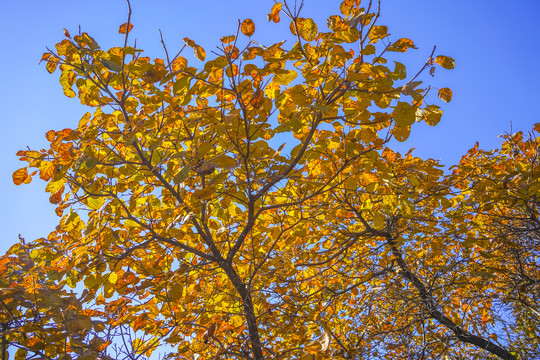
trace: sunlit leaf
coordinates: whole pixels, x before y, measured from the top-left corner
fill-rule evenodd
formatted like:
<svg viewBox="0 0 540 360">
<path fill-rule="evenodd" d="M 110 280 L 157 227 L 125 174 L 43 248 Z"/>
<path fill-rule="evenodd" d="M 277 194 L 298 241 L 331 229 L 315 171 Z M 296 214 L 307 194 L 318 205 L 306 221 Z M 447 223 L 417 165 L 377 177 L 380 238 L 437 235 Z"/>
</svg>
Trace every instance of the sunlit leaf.
<svg viewBox="0 0 540 360">
<path fill-rule="evenodd" d="M 280 88 L 279 84 L 272 82 L 266 86 L 266 87 L 264 92 L 267 97 L 271 99 L 276 99 L 280 92 Z"/>
<path fill-rule="evenodd" d="M 129 33 L 132 29 L 133 28 L 133 24 L 129 23 L 125 23 L 121 25 L 120 25 L 119 29 L 119 33 L 121 34 L 125 34 Z"/>
<path fill-rule="evenodd" d="M 298 75 L 296 71 L 292 70 L 288 71 L 285 71 L 281 73 L 276 74 L 273 79 L 274 83 L 278 85 L 287 85 L 291 83 Z"/>
<path fill-rule="evenodd" d="M 241 26 L 241 30 L 243 34 L 249 37 L 251 37 L 254 33 L 255 29 L 255 25 L 253 21 L 250 19 L 246 19 L 242 22 Z"/>
<path fill-rule="evenodd" d="M 313 41 L 316 37 L 318 33 L 318 31 L 317 26 L 313 20 L 309 18 L 305 19 L 301 18 L 297 18 L 297 23 L 299 34 L 304 40 L 309 41 Z"/>
<path fill-rule="evenodd" d="M 380 39 L 382 39 L 388 36 L 389 36 L 387 26 L 373 26 L 373 28 L 371 28 L 371 30 L 368 35 L 369 35 L 370 43 L 375 43 Z"/>
<path fill-rule="evenodd" d="M 55 168 L 54 163 L 47 161 L 42 161 L 40 164 L 39 168 L 40 172 L 40 178 L 46 181 L 50 180 L 52 178 L 54 171 Z"/>
<path fill-rule="evenodd" d="M 12 175 L 13 181 L 15 185 L 19 185 L 23 183 L 28 177 L 27 167 L 26 169 L 26 167 L 16 170 Z"/>
<path fill-rule="evenodd" d="M 53 73 L 56 69 L 58 64 L 54 59 L 47 61 L 46 68 L 49 73 Z"/>
<path fill-rule="evenodd" d="M 395 139 L 400 142 L 403 142 L 407 140 L 410 134 L 411 129 L 410 126 L 395 126 L 393 130 L 392 131 L 392 135 L 393 133 Z"/>
<path fill-rule="evenodd" d="M 423 111 L 423 117 L 426 123 L 431 126 L 434 126 L 438 124 L 442 116 L 442 111 L 438 106 L 434 105 L 428 105 Z"/>
<path fill-rule="evenodd" d="M 114 61 L 102 58 L 100 61 L 107 69 L 112 71 L 114 72 L 118 72 L 122 71 L 122 65 Z"/>
<path fill-rule="evenodd" d="M 340 11 L 343 15 L 348 16 L 350 15 L 353 9 L 357 8 L 360 3 L 360 0 L 343 0 L 340 5 Z"/>
<path fill-rule="evenodd" d="M 280 21 L 280 17 L 279 12 L 281 11 L 283 4 L 280 2 L 275 3 L 271 9 L 271 10 L 270 14 L 267 15 L 268 21 L 272 21 L 276 23 L 277 23 Z"/>
<path fill-rule="evenodd" d="M 111 284 L 116 284 L 116 283 L 118 280 L 118 275 L 114 272 L 113 272 L 109 274 L 109 278 L 108 279 Z"/>
<path fill-rule="evenodd" d="M 451 89 L 447 88 L 442 88 L 438 90 L 438 95 L 440 99 L 447 103 L 451 101 L 452 97 L 452 93 Z"/>
<path fill-rule="evenodd" d="M 184 40 L 185 44 L 193 49 L 194 53 L 194 56 L 199 60 L 203 61 L 206 57 L 206 53 L 204 49 L 200 46 L 198 45 L 192 40 L 186 37 Z"/>
<path fill-rule="evenodd" d="M 105 198 L 103 197 L 91 196 L 86 199 L 86 204 L 90 210 L 97 210 L 101 208 L 105 201 Z"/>
<path fill-rule="evenodd" d="M 412 40 L 406 38 L 402 38 L 393 43 L 388 49 L 388 51 L 404 52 L 406 51 L 410 48 L 417 49 Z"/>
<path fill-rule="evenodd" d="M 407 103 L 403 102 L 399 102 L 395 108 L 392 114 L 394 120 L 399 126 L 403 127 L 407 127 L 411 125 L 415 122 L 416 118 L 416 110 L 417 108 Z"/>
<path fill-rule="evenodd" d="M 237 36 L 231 35 L 227 36 L 225 36 L 220 39 L 220 41 L 226 44 L 230 43 L 234 41 L 235 41 L 236 37 Z"/>
<path fill-rule="evenodd" d="M 445 69 L 451 69 L 455 68 L 455 61 L 453 58 L 446 56 L 445 56 L 440 55 L 435 58 L 435 62 Z"/>
</svg>

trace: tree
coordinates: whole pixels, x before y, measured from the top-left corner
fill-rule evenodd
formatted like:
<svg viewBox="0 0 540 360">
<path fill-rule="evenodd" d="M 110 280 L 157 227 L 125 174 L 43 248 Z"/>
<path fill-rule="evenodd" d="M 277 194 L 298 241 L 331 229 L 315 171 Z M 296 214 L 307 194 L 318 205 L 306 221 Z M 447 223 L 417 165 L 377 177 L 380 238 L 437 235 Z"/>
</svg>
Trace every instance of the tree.
<svg viewBox="0 0 540 360">
<path fill-rule="evenodd" d="M 537 139 L 511 135 L 498 153 L 472 149 L 452 173 L 445 174 L 438 162 L 397 153 L 389 147 L 395 141 L 405 141 L 416 121 L 436 125 L 443 114 L 438 105 L 427 104 L 431 87 L 421 87 L 425 72 L 434 75 L 435 67 L 454 68 L 453 58 L 432 53 L 416 74 L 408 77 L 403 63 L 387 66 L 388 58 L 416 47 L 411 39 L 390 39 L 387 27 L 378 24 L 380 4 L 371 1 L 362 8 L 359 0 L 343 0 L 339 15 L 329 16 L 326 33 L 312 19 L 301 17 L 302 3 L 276 2 L 267 18 L 272 22 L 287 18 L 293 41 L 264 46 L 254 40 L 255 25 L 249 18 L 240 23 L 235 35 L 222 37 L 219 52 L 209 61 L 203 48 L 190 39 L 175 57 L 164 45 L 166 58 L 152 60 L 130 45 L 130 15 L 119 31 L 125 35 L 124 45 L 103 51 L 89 34 L 69 35 L 43 56 L 48 72 L 59 70 L 64 94 L 92 108 L 74 128 L 47 132 L 50 149 L 20 151 L 18 155 L 29 164 L 12 175 L 17 186 L 39 175 L 61 219 L 57 228 L 45 238 L 13 246 L 0 261 L 2 273 L 0 300 L 3 343 L 16 349 L 15 358 L 74 359 L 141 359 L 160 349 L 170 359 L 309 359 L 330 357 L 350 359 L 473 358 L 529 359 L 539 355 L 538 278 Z M 188 46 L 204 64 L 200 70 L 189 65 L 182 52 Z M 448 103 L 453 93 L 448 88 L 438 89 L 438 97 Z"/>
</svg>

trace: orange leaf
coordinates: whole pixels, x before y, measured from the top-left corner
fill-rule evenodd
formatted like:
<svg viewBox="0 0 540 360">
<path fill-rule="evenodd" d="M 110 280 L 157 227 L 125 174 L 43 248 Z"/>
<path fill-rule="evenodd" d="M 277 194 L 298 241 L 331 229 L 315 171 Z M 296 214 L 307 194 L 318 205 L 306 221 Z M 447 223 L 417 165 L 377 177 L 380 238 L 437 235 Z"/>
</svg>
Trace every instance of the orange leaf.
<svg viewBox="0 0 540 360">
<path fill-rule="evenodd" d="M 200 46 L 196 46 L 194 49 L 194 54 L 197 59 L 201 61 L 205 61 L 204 60 L 206 56 L 205 50 Z"/>
<path fill-rule="evenodd" d="M 246 19 L 242 22 L 241 26 L 241 30 L 243 34 L 249 37 L 251 37 L 253 34 L 255 30 L 255 26 L 254 22 L 250 19 Z"/>
<path fill-rule="evenodd" d="M 225 53 L 229 54 L 230 58 L 233 59 L 237 59 L 239 55 L 239 51 L 237 47 L 231 44 L 224 48 Z"/>
<path fill-rule="evenodd" d="M 277 2 L 271 9 L 271 10 L 270 14 L 267 15 L 268 21 L 272 21 L 276 23 L 278 23 L 280 20 L 279 12 L 281 11 L 283 5 L 281 2 Z"/>
<path fill-rule="evenodd" d="M 481 321 L 483 326 L 486 326 L 487 322 L 491 320 L 491 318 L 487 311 L 484 309 L 481 316 Z"/>
<path fill-rule="evenodd" d="M 55 136 L 55 131 L 53 130 L 49 130 L 46 134 L 46 139 L 51 142 L 54 140 Z"/>
<path fill-rule="evenodd" d="M 122 34 L 126 34 L 130 32 L 133 27 L 134 26 L 130 23 L 125 23 L 121 25 L 120 25 L 119 29 L 119 33 Z"/>
<path fill-rule="evenodd" d="M 173 61 L 172 66 L 173 71 L 180 71 L 186 68 L 187 66 L 187 61 L 184 57 L 180 56 L 179 56 Z"/>
<path fill-rule="evenodd" d="M 230 36 L 225 36 L 220 39 L 220 41 L 226 44 L 228 44 L 232 42 L 236 39 L 236 36 L 234 35 L 228 35 Z"/>
<path fill-rule="evenodd" d="M 192 48 L 193 48 L 194 54 L 195 57 L 199 60 L 204 61 L 204 60 L 206 56 L 205 50 L 200 46 L 195 43 L 194 41 L 186 37 L 186 38 L 183 39 L 186 45 Z"/>
<path fill-rule="evenodd" d="M 66 128 L 62 130 L 55 133 L 59 136 L 60 140 L 62 140 L 66 138 L 67 137 L 72 134 L 73 130 L 69 128 Z"/>
<path fill-rule="evenodd" d="M 15 185 L 19 185 L 23 183 L 28 177 L 27 168 L 25 167 L 26 168 L 22 168 L 15 171 L 12 176 L 13 177 L 13 181 Z"/>
<path fill-rule="evenodd" d="M 61 197 L 63 192 L 63 189 L 61 189 L 61 190 L 55 193 L 50 196 L 49 200 L 51 204 L 57 204 L 61 201 Z"/>
<path fill-rule="evenodd" d="M 192 40 L 186 37 L 183 39 L 186 45 L 193 48 L 195 46 L 196 46 L 195 42 Z"/>
<path fill-rule="evenodd" d="M 148 318 L 148 314 L 144 313 L 140 315 L 132 322 L 132 327 L 134 331 L 136 331 L 144 327 Z"/>
<path fill-rule="evenodd" d="M 253 95 L 250 100 L 250 104 L 255 108 L 259 108 L 261 105 L 264 99 L 264 96 L 262 90 L 259 88 L 258 88 Z"/>
<path fill-rule="evenodd" d="M 47 60 L 53 55 L 50 53 L 44 53 L 42 56 L 41 60 L 40 61 L 40 62 L 43 61 Z"/>
</svg>

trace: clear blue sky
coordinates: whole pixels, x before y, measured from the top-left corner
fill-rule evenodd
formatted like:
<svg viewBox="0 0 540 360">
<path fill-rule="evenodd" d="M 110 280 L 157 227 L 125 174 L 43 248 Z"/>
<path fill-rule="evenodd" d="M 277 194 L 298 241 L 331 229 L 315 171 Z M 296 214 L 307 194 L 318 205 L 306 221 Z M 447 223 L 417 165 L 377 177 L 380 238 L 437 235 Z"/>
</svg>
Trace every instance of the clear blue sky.
<svg viewBox="0 0 540 360">
<path fill-rule="evenodd" d="M 454 97 L 451 103 L 443 105 L 444 115 L 442 122 L 436 127 L 416 126 L 404 147 L 416 147 L 415 155 L 440 159 L 446 166 L 458 162 L 462 154 L 478 140 L 483 148 L 493 148 L 499 145 L 498 134 L 511 131 L 529 131 L 540 118 L 537 107 L 540 102 L 540 67 L 538 63 L 540 56 L 540 0 L 505 1 L 499 0 L 450 1 L 418 0 L 382 0 L 382 24 L 388 25 L 393 39 L 404 37 L 412 38 L 420 48 L 409 54 L 408 64 L 423 65 L 433 46 L 437 45 L 438 53 L 455 57 L 457 66 L 453 71 L 438 70 L 434 82 L 436 86 L 453 88 Z M 12 172 L 23 165 L 14 154 L 19 150 L 28 147 L 40 149 L 47 146 L 44 134 L 47 130 L 74 127 L 86 109 L 75 99 L 64 98 L 57 74 L 51 75 L 38 62 L 46 47 L 52 47 L 63 38 L 63 27 L 76 34 L 79 25 L 93 36 L 103 48 L 121 45 L 122 38 L 118 33 L 118 26 L 125 21 L 127 5 L 124 0 L 56 1 L 3 1 L 0 16 L 0 48 L 3 54 L 0 58 L 2 81 L 0 96 L 2 127 L 0 144 L 1 168 L 0 184 L 3 190 L 0 223 L 3 232 L 0 242 L 0 253 L 4 253 L 20 233 L 28 240 L 47 235 L 59 221 L 48 201 L 44 182 L 36 178 L 30 185 L 14 186 L 11 179 Z M 147 57 L 163 57 L 158 29 L 162 30 L 170 49 L 178 49 L 186 36 L 204 46 L 208 54 L 218 44 L 220 36 L 234 34 L 238 19 L 252 18 L 256 24 L 255 39 L 265 45 L 285 39 L 288 21 L 278 25 L 266 22 L 266 15 L 273 4 L 273 0 L 202 0 L 198 1 L 176 0 L 132 0 L 134 29 L 132 33 L 137 39 L 137 47 L 145 50 Z M 339 13 L 339 0 L 305 0 L 304 17 L 313 17 L 322 28 L 328 15 Z"/>
</svg>

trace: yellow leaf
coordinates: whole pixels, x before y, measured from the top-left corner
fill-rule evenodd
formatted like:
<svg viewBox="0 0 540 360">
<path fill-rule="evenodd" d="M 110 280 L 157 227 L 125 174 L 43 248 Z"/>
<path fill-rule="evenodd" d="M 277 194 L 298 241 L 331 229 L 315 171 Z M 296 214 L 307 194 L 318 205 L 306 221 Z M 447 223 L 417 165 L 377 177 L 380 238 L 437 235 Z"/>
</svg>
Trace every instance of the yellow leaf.
<svg viewBox="0 0 540 360">
<path fill-rule="evenodd" d="M 318 33 L 318 29 L 317 26 L 313 20 L 309 18 L 308 19 L 298 18 L 297 23 L 299 34 L 304 40 L 309 41 L 313 41 L 316 37 Z"/>
<path fill-rule="evenodd" d="M 206 188 L 194 191 L 193 194 L 194 197 L 200 200 L 206 200 L 212 197 L 215 193 L 215 188 L 212 186 L 211 186 L 206 187 Z"/>
<path fill-rule="evenodd" d="M 360 4 L 360 0 L 344 0 L 340 5 L 340 11 L 343 15 L 348 16 L 350 15 L 353 10 L 353 9 L 357 9 L 359 4 Z"/>
<path fill-rule="evenodd" d="M 108 280 L 111 284 L 115 284 L 116 283 L 118 279 L 118 275 L 114 272 L 113 272 L 111 273 L 110 274 Z"/>
<path fill-rule="evenodd" d="M 400 142 L 406 141 L 410 134 L 410 126 L 400 126 L 396 125 L 392 131 L 392 133 L 394 136 L 394 138 Z"/>
<path fill-rule="evenodd" d="M 97 197 L 91 196 L 93 197 L 88 197 L 86 200 L 86 204 L 90 210 L 97 210 L 101 208 L 101 207 L 105 201 L 105 198 L 100 196 L 98 197 Z"/>
<path fill-rule="evenodd" d="M 425 109 L 423 111 L 423 118 L 426 123 L 431 126 L 434 126 L 438 124 L 442 116 L 442 111 L 438 106 L 434 105 L 427 105 Z"/>
<path fill-rule="evenodd" d="M 404 102 L 399 102 L 392 114 L 393 118 L 397 125 L 402 126 L 410 126 L 415 122 L 416 118 L 416 107 Z"/>
<path fill-rule="evenodd" d="M 292 70 L 287 71 L 285 69 L 283 73 L 276 74 L 273 79 L 274 82 L 279 85 L 287 85 L 294 80 L 297 76 L 298 75 L 296 71 Z"/>
<path fill-rule="evenodd" d="M 57 181 L 50 181 L 47 185 L 45 189 L 45 191 L 50 193 L 53 194 L 59 192 L 61 189 L 63 193 L 64 185 L 64 181 L 65 180 L 61 179 Z"/>
<path fill-rule="evenodd" d="M 388 51 L 400 52 L 404 52 L 408 50 L 410 48 L 417 49 L 412 40 L 405 38 L 401 38 L 392 44 L 388 49 Z"/>
<path fill-rule="evenodd" d="M 277 2 L 279 3 L 274 4 L 271 10 L 270 14 L 267 15 L 268 21 L 272 21 L 276 23 L 278 23 L 280 20 L 279 12 L 281 11 L 283 5 L 281 2 Z"/>
<path fill-rule="evenodd" d="M 238 315 L 233 315 L 235 316 L 232 316 L 230 320 L 231 320 L 232 326 L 236 328 L 242 325 L 243 321 L 242 317 Z"/>
<path fill-rule="evenodd" d="M 40 178 L 46 181 L 50 180 L 53 176 L 55 167 L 53 163 L 48 161 L 42 161 L 39 166 L 40 174 Z"/>
<path fill-rule="evenodd" d="M 46 68 L 49 73 L 53 73 L 56 69 L 58 64 L 57 63 L 54 59 L 53 60 L 49 60 L 46 65 Z"/>
<path fill-rule="evenodd" d="M 27 355 L 28 350 L 21 348 L 17 349 L 17 350 L 15 354 L 15 360 L 25 360 Z"/>
<path fill-rule="evenodd" d="M 264 91 L 265 95 L 270 99 L 276 99 L 280 92 L 280 86 L 277 84 L 273 82 L 270 82 L 266 87 Z"/>
<path fill-rule="evenodd" d="M 72 98 L 76 96 L 76 93 L 73 91 L 72 86 L 74 82 L 75 78 L 75 73 L 71 71 L 63 71 L 60 77 L 60 82 L 63 88 L 63 92 L 67 97 Z"/>
<path fill-rule="evenodd" d="M 451 101 L 452 97 L 452 93 L 451 89 L 447 88 L 441 88 L 443 89 L 439 89 L 438 94 L 439 98 L 445 102 L 447 103 Z"/>
<path fill-rule="evenodd" d="M 387 32 L 388 30 L 387 26 L 373 26 L 373 27 L 369 33 L 370 43 L 376 43 L 379 39 L 383 39 L 389 35 Z"/>
<path fill-rule="evenodd" d="M 446 56 L 444 56 L 440 55 L 436 57 L 435 62 L 441 66 L 446 69 L 451 69 L 455 68 L 455 61 L 453 58 Z"/>
</svg>

